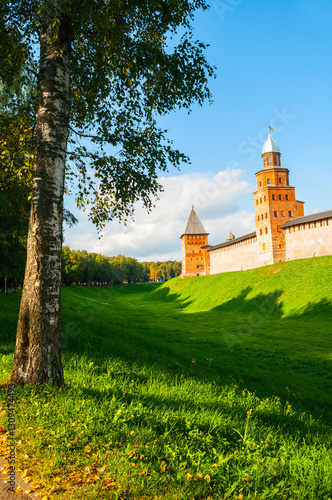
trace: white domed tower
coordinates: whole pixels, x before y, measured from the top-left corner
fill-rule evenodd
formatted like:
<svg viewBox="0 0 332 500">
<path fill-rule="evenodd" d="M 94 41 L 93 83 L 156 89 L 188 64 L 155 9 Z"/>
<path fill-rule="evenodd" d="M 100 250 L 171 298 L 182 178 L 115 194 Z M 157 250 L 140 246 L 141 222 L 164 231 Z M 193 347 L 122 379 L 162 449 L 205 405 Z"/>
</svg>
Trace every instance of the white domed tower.
<svg viewBox="0 0 332 500">
<path fill-rule="evenodd" d="M 281 154 L 278 146 L 276 142 L 271 136 L 272 129 L 269 127 L 268 137 L 262 148 L 263 169 L 256 173 L 257 185 L 257 190 L 254 194 L 255 216 L 257 240 L 258 266 L 270 264 L 286 260 L 286 255 L 285 236 L 281 226 L 286 222 L 293 218 L 304 216 L 303 202 L 296 200 L 295 193 L 295 187 L 289 185 L 289 170 L 281 166 L 280 158 Z"/>
</svg>

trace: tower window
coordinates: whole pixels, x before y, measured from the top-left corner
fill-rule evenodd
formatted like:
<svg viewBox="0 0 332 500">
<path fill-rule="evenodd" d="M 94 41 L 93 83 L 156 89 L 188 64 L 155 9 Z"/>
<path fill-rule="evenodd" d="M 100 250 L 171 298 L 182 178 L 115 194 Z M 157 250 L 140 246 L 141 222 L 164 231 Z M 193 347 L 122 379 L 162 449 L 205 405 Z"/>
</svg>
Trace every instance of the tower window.
<svg viewBox="0 0 332 500">
<path fill-rule="evenodd" d="M 259 184 L 260 188 L 262 184 L 260 180 Z"/>
<path fill-rule="evenodd" d="M 275 196 L 276 195 L 272 194 L 272 200 L 275 200 Z"/>
<path fill-rule="evenodd" d="M 260 198 L 260 203 L 262 203 L 262 198 Z"/>
<path fill-rule="evenodd" d="M 282 183 L 282 179 L 283 178 L 279 177 L 279 183 Z"/>
<path fill-rule="evenodd" d="M 257 218 L 258 222 L 260 220 L 260 216 L 258 214 Z"/>
<path fill-rule="evenodd" d="M 285 197 L 286 200 L 290 199 L 289 198 L 288 194 L 286 194 Z"/>
<path fill-rule="evenodd" d="M 262 235 L 262 229 L 260 229 L 260 235 Z"/>
<path fill-rule="evenodd" d="M 276 211 L 274 211 L 274 217 L 278 217 L 278 212 Z"/>
<path fill-rule="evenodd" d="M 283 209 L 281 212 L 281 216 L 285 216 L 285 213 Z"/>
<path fill-rule="evenodd" d="M 278 157 L 274 156 L 274 163 L 276 166 L 277 162 L 277 158 Z"/>
<path fill-rule="evenodd" d="M 269 228 L 265 227 L 265 233 L 268 234 L 268 229 Z"/>
<path fill-rule="evenodd" d="M 289 213 L 289 217 L 293 217 L 292 211 L 287 212 Z"/>
<path fill-rule="evenodd" d="M 268 215 L 269 214 L 265 213 L 265 217 L 267 220 L 268 216 Z"/>
<path fill-rule="evenodd" d="M 264 203 L 266 200 L 266 196 L 264 196 Z"/>
<path fill-rule="evenodd" d="M 269 177 L 267 180 L 267 184 L 270 184 L 271 183 L 271 179 Z"/>
<path fill-rule="evenodd" d="M 268 157 L 268 164 L 271 164 L 271 157 Z"/>
<path fill-rule="evenodd" d="M 256 199 L 256 205 L 258 205 L 258 199 Z"/>
<path fill-rule="evenodd" d="M 282 200 L 282 196 L 283 195 L 279 194 L 279 200 Z"/>
</svg>

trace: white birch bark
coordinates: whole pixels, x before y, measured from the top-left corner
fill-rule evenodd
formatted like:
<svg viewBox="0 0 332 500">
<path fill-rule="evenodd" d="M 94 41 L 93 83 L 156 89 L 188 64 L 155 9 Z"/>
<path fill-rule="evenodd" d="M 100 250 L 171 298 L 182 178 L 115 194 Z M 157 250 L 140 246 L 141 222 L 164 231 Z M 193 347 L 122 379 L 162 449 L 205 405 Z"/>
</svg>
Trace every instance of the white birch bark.
<svg viewBox="0 0 332 500">
<path fill-rule="evenodd" d="M 70 47 L 70 25 L 64 16 L 59 16 L 61 0 L 46 0 L 40 35 L 39 102 L 35 149 L 33 193 L 27 249 L 27 261 L 18 325 L 14 364 L 11 381 L 20 383 L 38 384 L 44 382 L 60 384 L 64 382 L 61 360 L 61 258 L 63 201 L 65 165 L 69 115 L 69 75 Z M 51 22 L 58 17 L 58 24 Z"/>
</svg>

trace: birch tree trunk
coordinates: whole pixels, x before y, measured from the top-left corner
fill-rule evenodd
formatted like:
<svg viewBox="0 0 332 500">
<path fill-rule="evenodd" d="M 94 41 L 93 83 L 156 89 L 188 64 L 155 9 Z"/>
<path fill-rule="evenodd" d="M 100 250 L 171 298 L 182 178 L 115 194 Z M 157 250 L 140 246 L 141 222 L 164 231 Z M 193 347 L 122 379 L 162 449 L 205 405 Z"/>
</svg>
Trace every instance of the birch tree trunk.
<svg viewBox="0 0 332 500">
<path fill-rule="evenodd" d="M 14 363 L 10 381 L 25 384 L 37 384 L 45 382 L 61 385 L 64 381 L 61 359 L 61 258 L 63 199 L 66 153 L 69 117 L 70 22 L 61 12 L 61 0 L 45 0 L 40 35 L 40 66 L 39 70 L 38 95 L 39 102 L 34 163 L 33 194 L 27 248 L 27 260 L 18 326 Z"/>
</svg>

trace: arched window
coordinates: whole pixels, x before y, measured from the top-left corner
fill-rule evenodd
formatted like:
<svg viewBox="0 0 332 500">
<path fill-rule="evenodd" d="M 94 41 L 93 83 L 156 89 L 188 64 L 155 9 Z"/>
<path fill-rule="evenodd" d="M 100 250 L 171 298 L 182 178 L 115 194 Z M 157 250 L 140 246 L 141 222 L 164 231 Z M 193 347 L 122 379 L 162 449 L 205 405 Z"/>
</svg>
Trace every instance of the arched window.
<svg viewBox="0 0 332 500">
<path fill-rule="evenodd" d="M 271 183 L 271 179 L 269 177 L 267 180 L 267 184 L 270 184 Z"/>
</svg>

